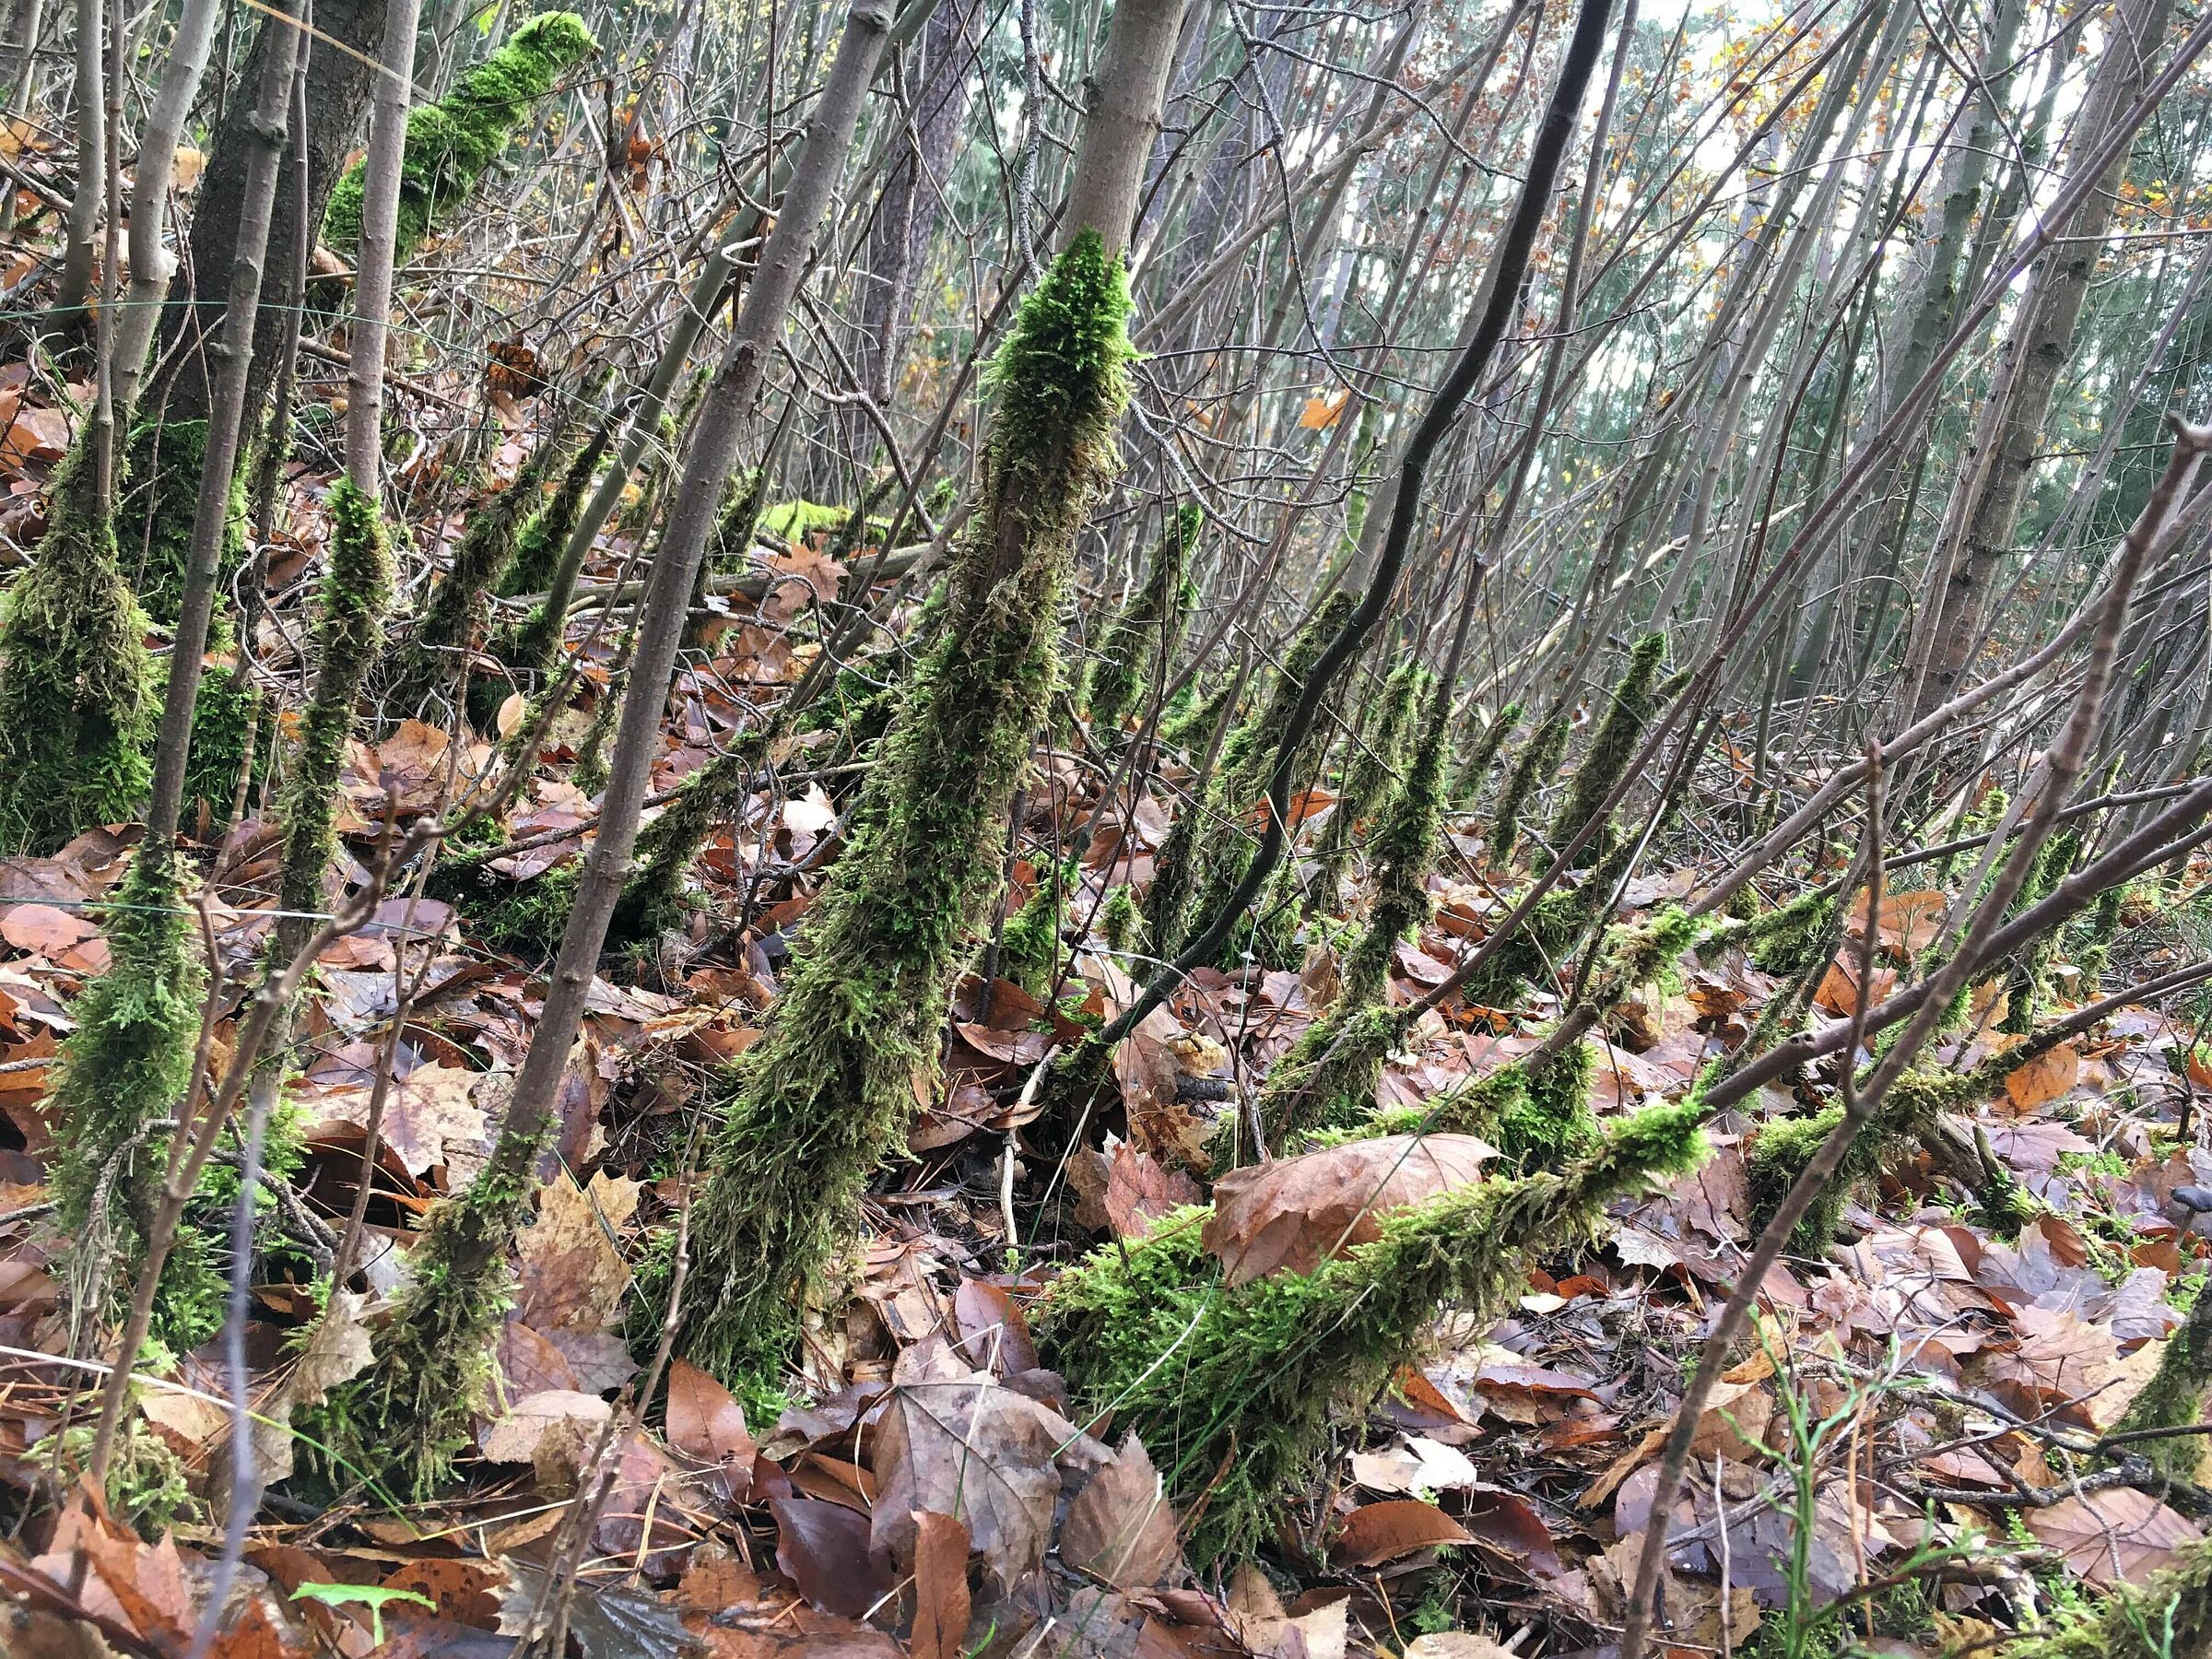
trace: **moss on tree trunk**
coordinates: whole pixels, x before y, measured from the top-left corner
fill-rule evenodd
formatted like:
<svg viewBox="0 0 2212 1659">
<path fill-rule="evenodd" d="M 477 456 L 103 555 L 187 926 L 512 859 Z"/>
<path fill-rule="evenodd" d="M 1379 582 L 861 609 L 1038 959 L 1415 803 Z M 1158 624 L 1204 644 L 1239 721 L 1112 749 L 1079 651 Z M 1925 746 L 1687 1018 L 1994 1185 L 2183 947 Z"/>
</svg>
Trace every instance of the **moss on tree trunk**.
<svg viewBox="0 0 2212 1659">
<path fill-rule="evenodd" d="M 794 1327 L 797 1297 L 833 1247 L 870 1172 L 895 1147 L 915 1111 L 914 1077 L 935 1066 L 949 982 L 999 870 L 989 856 L 1047 706 L 1054 672 L 1058 601 L 1091 497 L 1113 466 L 1112 429 L 1126 398 L 1126 271 L 1088 230 L 1060 253 L 1023 306 L 994 368 L 996 396 L 981 508 L 958 561 L 947 629 L 918 670 L 881 748 L 848 845 L 825 883 L 769 1034 L 737 1064 L 692 1225 L 696 1266 L 683 1312 L 682 1352 L 724 1375 L 758 1374 L 780 1362 Z"/>
</svg>

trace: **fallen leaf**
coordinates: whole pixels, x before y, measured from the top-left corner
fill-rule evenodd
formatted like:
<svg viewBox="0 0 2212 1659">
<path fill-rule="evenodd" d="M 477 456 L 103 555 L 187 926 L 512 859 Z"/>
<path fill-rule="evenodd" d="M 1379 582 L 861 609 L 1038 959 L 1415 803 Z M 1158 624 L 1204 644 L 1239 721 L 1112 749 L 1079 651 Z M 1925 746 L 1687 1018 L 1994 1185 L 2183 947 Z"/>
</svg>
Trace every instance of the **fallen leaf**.
<svg viewBox="0 0 2212 1659">
<path fill-rule="evenodd" d="M 16 948 L 53 959 L 76 945 L 93 936 L 99 930 L 81 916 L 41 902 L 13 905 L 0 918 L 0 937 Z"/>
<path fill-rule="evenodd" d="M 611 1231 L 626 1223 L 636 1209 L 640 1183 L 602 1171 L 594 1175 L 588 1188 L 579 1188 L 564 1171 L 543 1188 L 537 1215 L 520 1237 L 520 1279 L 515 1311 L 523 1322 L 552 1338 L 561 1330 L 601 1332 L 613 1324 L 631 1276 Z"/>
<path fill-rule="evenodd" d="M 747 1429 L 741 1406 L 724 1385 L 688 1360 L 678 1358 L 670 1366 L 665 1423 L 667 1440 L 672 1448 L 705 1464 L 736 1465 L 748 1469 L 758 1448 Z"/>
<path fill-rule="evenodd" d="M 881 1485 L 872 1517 L 872 1546 L 904 1569 L 911 1566 L 915 1542 L 914 1511 L 959 1515 L 1003 1591 L 1008 1591 L 1041 1563 L 1063 1484 L 1058 1459 L 1070 1458 L 1102 1465 L 1108 1453 L 1046 1405 L 981 1375 L 901 1384 L 889 1398 L 876 1433 L 872 1465 Z"/>
<path fill-rule="evenodd" d="M 1215 1206 L 1201 1235 L 1205 1246 L 1221 1260 L 1227 1284 L 1239 1285 L 1277 1271 L 1308 1273 L 1340 1252 L 1380 1237 L 1379 1216 L 1477 1182 L 1483 1163 L 1497 1155 L 1495 1149 L 1472 1135 L 1379 1137 L 1230 1171 L 1215 1186 Z"/>
<path fill-rule="evenodd" d="M 1203 1195 L 1195 1182 L 1182 1171 L 1171 1170 L 1155 1158 L 1126 1142 L 1115 1140 L 1105 1152 L 1088 1148 L 1078 1152 L 1069 1160 L 1068 1179 L 1077 1194 L 1077 1223 L 1093 1231 L 1109 1231 L 1123 1239 L 1142 1237 L 1159 1218 L 1175 1208 L 1202 1202 Z"/>
<path fill-rule="evenodd" d="M 598 1424 L 609 1419 L 613 1407 L 602 1397 L 571 1390 L 548 1390 L 518 1400 L 505 1415 L 487 1426 L 478 1439 L 481 1454 L 489 1463 L 533 1464 L 546 1437 L 567 1424 Z"/>
<path fill-rule="evenodd" d="M 898 1580 L 871 1551 L 869 1519 L 838 1505 L 805 1498 L 771 1500 L 771 1508 L 778 1527 L 777 1564 L 809 1601 L 825 1611 L 853 1618 L 862 1618 L 894 1589 Z"/>
<path fill-rule="evenodd" d="M 2047 1507 L 2025 1511 L 2024 1522 L 2038 1540 L 2058 1550 L 2073 1571 L 2100 1590 L 2123 1582 L 2140 1583 L 2147 1574 L 2170 1563 L 2180 1547 L 2201 1537 L 2199 1529 L 2177 1512 L 2146 1494 L 2132 1488 L 2113 1488 L 2065 1498 Z"/>
<path fill-rule="evenodd" d="M 956 1516 L 920 1511 L 913 1515 L 916 1530 L 914 1570 L 916 1608 L 909 1647 L 912 1659 L 959 1659 L 964 1653 L 971 1611 L 971 1597 L 967 1573 L 970 1542 L 967 1529 Z"/>
<path fill-rule="evenodd" d="M 2079 1075 L 2079 1054 L 2074 1043 L 2069 1041 L 2058 1044 L 2008 1074 L 2005 1080 L 2006 1092 L 2017 1110 L 2027 1112 L 2064 1095 L 2075 1086 Z"/>
<path fill-rule="evenodd" d="M 1159 1477 L 1140 1441 L 1133 1434 L 1126 1437 L 1113 1460 L 1097 1473 L 1071 1502 L 1060 1535 L 1060 1556 L 1065 1564 L 1124 1590 L 1146 1589 L 1163 1579 L 1178 1559 L 1177 1519 Z"/>
<path fill-rule="evenodd" d="M 1353 1567 L 1373 1567 L 1430 1547 L 1470 1545 L 1476 1539 L 1464 1526 L 1431 1504 L 1413 1500 L 1394 1500 L 1363 1506 L 1348 1515 L 1332 1547 L 1332 1555 Z"/>
</svg>

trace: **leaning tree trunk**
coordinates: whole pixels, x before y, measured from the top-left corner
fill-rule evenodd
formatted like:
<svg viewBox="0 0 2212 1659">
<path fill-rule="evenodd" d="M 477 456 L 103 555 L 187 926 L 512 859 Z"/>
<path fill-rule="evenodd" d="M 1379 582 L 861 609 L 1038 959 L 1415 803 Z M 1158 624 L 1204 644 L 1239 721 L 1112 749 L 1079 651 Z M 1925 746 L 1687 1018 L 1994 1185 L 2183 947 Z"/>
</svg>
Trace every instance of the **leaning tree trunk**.
<svg viewBox="0 0 2212 1659">
<path fill-rule="evenodd" d="M 1988 597 L 2008 556 L 2061 372 L 2072 354 L 2075 331 L 2115 208 L 2127 157 L 2115 157 L 2068 227 L 2065 243 L 2048 253 L 2032 276 L 1999 371 L 1999 380 L 1966 455 L 1944 535 L 1914 653 L 1917 669 L 1905 676 L 1915 718 L 1951 699 L 1977 645 Z M 2102 138 L 2136 102 L 2171 11 L 2171 0 L 2124 0 L 2075 129 L 2076 158 L 2094 157 Z"/>
<path fill-rule="evenodd" d="M 765 376 L 809 260 L 889 30 L 883 0 L 862 0 L 850 12 L 841 45 L 727 349 L 703 403 L 642 606 L 634 658 L 597 830 L 548 984 L 545 1005 L 486 1168 L 463 1194 L 433 1212 L 417 1249 L 412 1284 L 378 1342 L 378 1365 L 336 1418 L 362 1441 L 354 1453 L 420 1488 L 440 1478 L 468 1435 L 492 1340 L 507 1301 L 506 1260 L 535 1189 L 535 1171 L 606 932 L 632 853 L 695 573 L 716 519 L 723 486 L 755 424 Z"/>
<path fill-rule="evenodd" d="M 1057 256 L 1024 305 L 1001 355 L 979 508 L 953 570 L 942 642 L 917 668 L 809 922 L 806 950 L 782 997 L 771 1031 L 747 1056 L 710 1153 L 711 1174 L 690 1225 L 700 1299 L 675 1311 L 682 1349 L 707 1368 L 773 1387 L 795 1328 L 795 1301 L 832 1249 L 859 1192 L 912 1119 L 915 1072 L 935 1065 L 950 980 L 999 872 L 980 852 L 995 840 L 1045 714 L 1056 667 L 1059 600 L 1092 494 L 1113 466 L 1113 433 L 1125 400 L 1126 241 L 1176 39 L 1182 0 L 1120 0 L 1078 152 Z"/>
</svg>

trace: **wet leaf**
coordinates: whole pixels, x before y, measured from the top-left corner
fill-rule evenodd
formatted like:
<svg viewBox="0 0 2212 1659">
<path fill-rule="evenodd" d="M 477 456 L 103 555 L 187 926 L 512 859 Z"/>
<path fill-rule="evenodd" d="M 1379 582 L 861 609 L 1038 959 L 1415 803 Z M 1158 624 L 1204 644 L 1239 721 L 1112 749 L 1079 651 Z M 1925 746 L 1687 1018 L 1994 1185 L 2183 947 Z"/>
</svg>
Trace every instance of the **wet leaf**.
<svg viewBox="0 0 2212 1659">
<path fill-rule="evenodd" d="M 775 1499 L 770 1505 L 778 1528 L 777 1564 L 809 1601 L 825 1611 L 853 1618 L 862 1618 L 894 1589 L 898 1581 L 886 1563 L 871 1552 L 869 1520 L 844 1507 L 811 1499 Z"/>
<path fill-rule="evenodd" d="M 971 1546 L 967 1528 L 955 1517 L 930 1512 L 917 1512 L 913 1516 L 916 1531 L 914 1574 L 916 1609 L 909 1645 L 912 1659 L 959 1659 L 964 1652 L 971 1608 L 967 1570 Z"/>
</svg>

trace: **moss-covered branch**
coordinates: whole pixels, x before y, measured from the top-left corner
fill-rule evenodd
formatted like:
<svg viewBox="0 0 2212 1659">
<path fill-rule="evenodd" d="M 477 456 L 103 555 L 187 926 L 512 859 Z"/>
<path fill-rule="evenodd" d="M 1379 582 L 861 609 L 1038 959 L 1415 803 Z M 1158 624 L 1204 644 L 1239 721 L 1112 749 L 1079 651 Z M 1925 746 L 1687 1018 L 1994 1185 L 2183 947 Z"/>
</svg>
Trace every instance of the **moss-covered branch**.
<svg viewBox="0 0 2212 1659">
<path fill-rule="evenodd" d="M 561 74 L 596 51 L 598 44 L 580 17 L 559 10 L 529 18 L 498 51 L 462 76 L 444 100 L 409 111 L 402 170 L 394 263 L 404 263 L 439 221 L 465 200 L 539 100 L 554 88 Z M 340 179 L 328 202 L 322 239 L 335 250 L 349 252 L 358 244 L 362 229 L 363 167 L 357 161 Z"/>
</svg>

